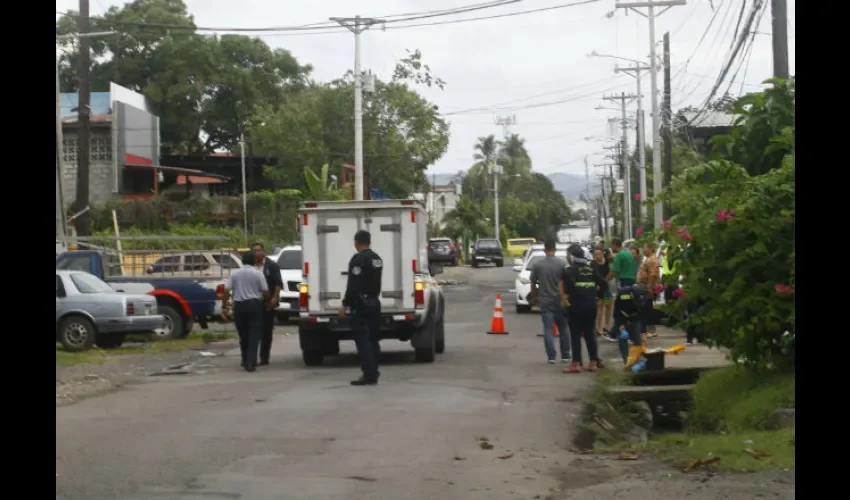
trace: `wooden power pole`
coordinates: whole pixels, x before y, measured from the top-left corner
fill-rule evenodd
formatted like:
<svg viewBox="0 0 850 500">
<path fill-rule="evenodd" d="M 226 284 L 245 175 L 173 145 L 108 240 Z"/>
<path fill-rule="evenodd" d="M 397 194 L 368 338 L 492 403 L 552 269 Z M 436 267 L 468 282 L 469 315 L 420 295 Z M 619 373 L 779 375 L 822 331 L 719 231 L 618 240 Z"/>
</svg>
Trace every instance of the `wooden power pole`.
<svg viewBox="0 0 850 500">
<path fill-rule="evenodd" d="M 86 35 L 90 28 L 89 17 L 90 13 L 89 0 L 80 0 L 79 5 L 78 33 L 83 36 L 79 37 L 79 55 L 78 132 L 78 163 L 75 206 L 78 212 L 84 210 L 89 205 L 90 191 L 90 138 L 91 134 L 90 79 L 90 40 Z M 89 212 L 85 211 L 78 216 L 76 220 L 77 235 L 86 236 L 91 234 Z"/>
<path fill-rule="evenodd" d="M 672 121 L 671 88 L 670 53 L 670 33 L 668 32 L 663 35 L 663 91 L 662 114 L 662 122 L 664 154 L 664 180 L 663 184 L 665 188 L 669 185 L 672 179 L 672 158 L 673 144 Z M 669 220 L 672 214 L 672 210 L 669 201 L 663 206 L 663 220 Z M 653 193 L 656 196 L 660 193 Z"/>
</svg>

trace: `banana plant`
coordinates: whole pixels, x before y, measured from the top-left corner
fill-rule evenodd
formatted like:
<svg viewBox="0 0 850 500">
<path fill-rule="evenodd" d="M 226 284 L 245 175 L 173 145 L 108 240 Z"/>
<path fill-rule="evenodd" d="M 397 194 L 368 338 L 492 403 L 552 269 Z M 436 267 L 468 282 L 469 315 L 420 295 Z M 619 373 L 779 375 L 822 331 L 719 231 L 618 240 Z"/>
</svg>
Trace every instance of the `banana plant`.
<svg viewBox="0 0 850 500">
<path fill-rule="evenodd" d="M 306 185 L 306 195 L 312 200 L 319 200 L 334 199 L 338 190 L 337 179 L 329 176 L 329 164 L 323 164 L 318 175 L 311 167 L 304 167 L 304 173 Z"/>
</svg>

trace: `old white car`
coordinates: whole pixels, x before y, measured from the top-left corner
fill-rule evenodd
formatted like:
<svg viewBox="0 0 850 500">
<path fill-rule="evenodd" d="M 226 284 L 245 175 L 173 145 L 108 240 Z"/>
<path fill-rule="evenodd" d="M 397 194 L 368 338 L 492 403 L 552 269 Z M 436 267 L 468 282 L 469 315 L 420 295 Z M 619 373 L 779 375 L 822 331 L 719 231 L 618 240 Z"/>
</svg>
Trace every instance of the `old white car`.
<svg viewBox="0 0 850 500">
<path fill-rule="evenodd" d="M 149 295 L 121 293 L 94 275 L 80 271 L 56 270 L 56 341 L 60 343 L 65 350 L 74 352 L 88 350 L 94 345 L 103 348 L 117 348 L 123 343 L 127 334 L 143 333 L 148 334 L 165 326 L 165 317 L 158 314 L 156 298 Z"/>
</svg>

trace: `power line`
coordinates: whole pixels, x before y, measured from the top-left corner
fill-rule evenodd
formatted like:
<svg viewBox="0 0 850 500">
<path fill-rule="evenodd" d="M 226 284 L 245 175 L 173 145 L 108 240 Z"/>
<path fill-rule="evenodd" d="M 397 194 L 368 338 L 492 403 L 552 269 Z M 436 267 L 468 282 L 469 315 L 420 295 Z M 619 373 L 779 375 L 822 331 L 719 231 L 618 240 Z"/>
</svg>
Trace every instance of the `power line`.
<svg viewBox="0 0 850 500">
<path fill-rule="evenodd" d="M 226 32 L 263 33 L 263 37 L 278 36 L 294 36 L 318 34 L 331 34 L 348 33 L 346 29 L 335 29 L 329 26 L 309 25 L 286 27 L 242 28 L 212 27 L 201 27 L 147 23 L 134 23 L 114 21 L 101 18 L 89 18 L 93 21 L 105 23 L 114 26 L 132 26 L 154 28 L 175 31 L 210 32 Z M 518 16 L 580 6 L 598 2 L 602 0 L 581 0 L 570 3 L 547 7 L 493 15 L 474 17 L 452 20 L 417 23 L 383 27 L 384 30 L 400 29 L 455 24 Z M 64 16 L 78 18 L 79 16 L 68 13 L 56 12 Z M 450 11 L 442 15 L 457 15 L 456 11 Z M 409 21 L 413 18 L 397 20 L 398 21 Z M 501 3 L 495 6 L 506 5 Z M 174 35 L 178 33 L 170 33 Z"/>
</svg>

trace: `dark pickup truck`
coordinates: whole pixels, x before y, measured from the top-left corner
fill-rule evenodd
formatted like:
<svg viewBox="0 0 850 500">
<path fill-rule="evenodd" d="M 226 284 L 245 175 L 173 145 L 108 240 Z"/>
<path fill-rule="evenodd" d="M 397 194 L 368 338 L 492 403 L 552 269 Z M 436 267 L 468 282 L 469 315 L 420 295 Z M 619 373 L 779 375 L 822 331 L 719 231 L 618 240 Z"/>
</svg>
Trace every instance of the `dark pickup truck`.
<svg viewBox="0 0 850 500">
<path fill-rule="evenodd" d="M 428 246 L 428 255 L 429 263 L 436 263 L 449 264 L 456 267 L 458 263 L 458 252 L 451 239 L 447 238 L 430 238 Z"/>
<path fill-rule="evenodd" d="M 503 267 L 504 261 L 504 257 L 501 243 L 496 239 L 479 239 L 474 243 L 472 250 L 472 267 L 477 268 L 482 263 L 492 263 L 499 267 Z"/>
</svg>

